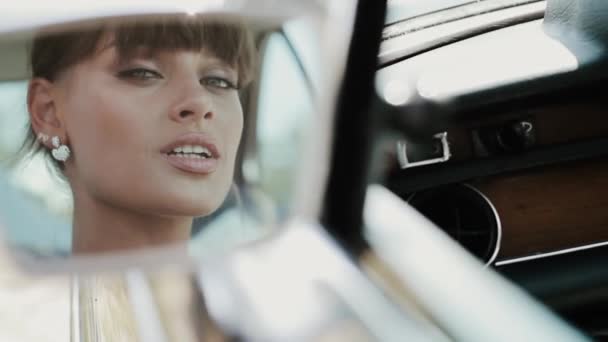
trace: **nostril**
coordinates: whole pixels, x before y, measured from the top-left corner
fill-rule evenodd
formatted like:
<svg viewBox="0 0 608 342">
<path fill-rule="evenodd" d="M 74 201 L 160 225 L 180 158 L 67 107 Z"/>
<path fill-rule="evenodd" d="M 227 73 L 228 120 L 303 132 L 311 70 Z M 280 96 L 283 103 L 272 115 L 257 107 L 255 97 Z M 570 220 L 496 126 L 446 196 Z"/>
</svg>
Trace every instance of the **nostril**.
<svg viewBox="0 0 608 342">
<path fill-rule="evenodd" d="M 180 118 L 185 118 L 193 114 L 193 112 L 192 111 L 184 110 L 179 113 Z"/>
<path fill-rule="evenodd" d="M 178 112 L 173 112 L 178 114 L 177 115 L 173 114 L 175 120 L 192 120 L 207 119 L 211 119 L 215 116 L 214 115 L 212 111 L 202 112 L 204 111 L 182 110 Z"/>
</svg>

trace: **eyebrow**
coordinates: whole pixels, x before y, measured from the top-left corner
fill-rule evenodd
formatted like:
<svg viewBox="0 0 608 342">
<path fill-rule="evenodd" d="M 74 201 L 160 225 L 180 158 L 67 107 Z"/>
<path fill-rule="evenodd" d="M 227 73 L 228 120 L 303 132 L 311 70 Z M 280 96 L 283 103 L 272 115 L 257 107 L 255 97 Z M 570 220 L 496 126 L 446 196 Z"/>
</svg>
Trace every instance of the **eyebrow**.
<svg viewBox="0 0 608 342">
<path fill-rule="evenodd" d="M 162 49 L 164 48 L 153 49 L 144 45 L 132 48 L 128 54 L 121 53 L 119 50 L 115 39 L 111 39 L 97 50 L 96 54 L 100 54 L 109 49 L 114 48 L 115 50 L 115 57 L 113 63 L 115 67 L 119 67 L 130 62 L 134 59 L 140 58 L 147 59 L 160 59 L 160 54 L 165 53 L 170 53 L 180 51 L 186 51 L 197 52 L 196 50 L 184 49 Z M 207 50 L 201 49 L 199 53 L 205 56 L 211 68 L 218 68 L 223 69 L 227 72 L 234 75 L 236 82 L 240 82 L 241 77 L 237 65 L 232 65 L 225 60 L 219 57 L 215 54 Z"/>
</svg>

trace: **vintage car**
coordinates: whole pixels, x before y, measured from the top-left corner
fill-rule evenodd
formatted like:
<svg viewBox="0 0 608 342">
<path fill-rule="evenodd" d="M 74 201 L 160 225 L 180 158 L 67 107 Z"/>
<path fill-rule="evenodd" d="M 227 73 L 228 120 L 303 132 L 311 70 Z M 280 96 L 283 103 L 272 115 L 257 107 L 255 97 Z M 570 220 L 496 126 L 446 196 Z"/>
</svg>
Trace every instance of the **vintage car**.
<svg viewBox="0 0 608 342">
<path fill-rule="evenodd" d="M 437 0 L 414 3 L 409 1 L 267 1 L 251 0 L 143 2 L 111 0 L 99 4 L 65 1 L 65 5 L 24 1 L 6 6 L 0 15 L 0 157 L 4 162 L 0 168 L 0 297 L 0 341 L 233 341 L 582 341 L 605 338 L 606 328 L 604 257 L 608 242 L 605 185 L 608 121 L 602 117 L 602 84 L 608 75 L 606 51 L 608 40 L 608 3 L 600 0 Z M 28 122 L 29 49 L 35 37 L 67 33 L 78 35 L 110 25 L 162 21 L 166 18 L 244 23 L 254 39 L 258 59 L 251 84 L 238 92 L 245 118 L 232 189 L 217 211 L 193 221 L 189 241 L 86 253 L 75 252 L 72 219 L 74 203 L 71 192 L 39 155 L 24 160 L 20 149 Z"/>
<path fill-rule="evenodd" d="M 508 278 L 593 337 L 605 338 L 605 274 L 602 266 L 606 253 L 606 199 L 603 177 L 606 161 L 608 122 L 604 114 L 603 84 L 606 76 L 606 40 L 608 29 L 603 23 L 607 8 L 602 1 L 478 1 L 415 17 L 392 21 L 385 27 L 379 55 L 378 92 L 382 101 L 399 108 L 395 116 L 411 134 L 399 143 L 397 155 L 400 161 L 383 183 L 442 228 L 492 269 Z"/>
</svg>

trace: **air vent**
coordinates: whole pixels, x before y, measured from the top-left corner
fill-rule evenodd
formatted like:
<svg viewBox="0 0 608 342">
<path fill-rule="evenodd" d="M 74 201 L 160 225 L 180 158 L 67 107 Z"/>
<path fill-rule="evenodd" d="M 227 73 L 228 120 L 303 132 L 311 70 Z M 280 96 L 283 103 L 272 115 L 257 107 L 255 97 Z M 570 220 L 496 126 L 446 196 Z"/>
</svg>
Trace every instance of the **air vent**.
<svg viewBox="0 0 608 342">
<path fill-rule="evenodd" d="M 496 257 L 500 243 L 501 229 L 500 220 L 495 209 L 489 200 L 480 192 L 472 186 L 465 184 L 454 184 L 422 191 L 414 194 L 409 198 L 409 203 L 438 226 L 470 252 L 487 264 L 492 263 Z"/>
</svg>

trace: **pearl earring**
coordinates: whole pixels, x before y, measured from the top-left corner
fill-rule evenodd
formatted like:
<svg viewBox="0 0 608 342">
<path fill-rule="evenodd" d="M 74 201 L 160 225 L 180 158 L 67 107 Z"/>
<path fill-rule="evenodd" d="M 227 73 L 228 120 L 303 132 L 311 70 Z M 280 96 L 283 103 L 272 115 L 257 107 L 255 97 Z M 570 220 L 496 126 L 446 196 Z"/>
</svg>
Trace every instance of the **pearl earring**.
<svg viewBox="0 0 608 342">
<path fill-rule="evenodd" d="M 53 157 L 57 160 L 60 161 L 65 162 L 69 157 L 71 152 L 68 146 L 61 144 L 60 140 L 58 136 L 54 136 L 51 140 L 52 146 L 55 147 L 51 152 Z"/>
<path fill-rule="evenodd" d="M 43 133 L 39 133 L 37 136 L 37 140 L 43 142 L 41 143 L 46 143 L 48 141 L 49 137 L 49 136 Z"/>
</svg>

